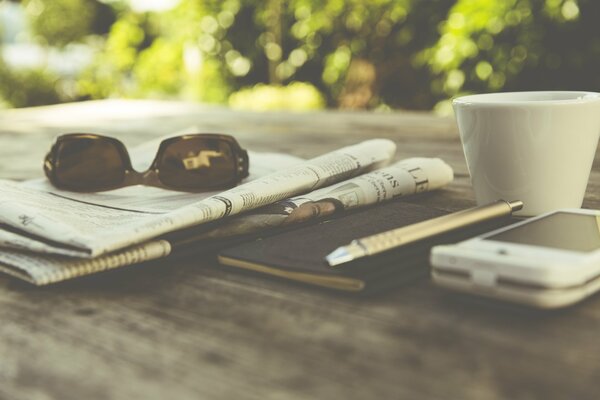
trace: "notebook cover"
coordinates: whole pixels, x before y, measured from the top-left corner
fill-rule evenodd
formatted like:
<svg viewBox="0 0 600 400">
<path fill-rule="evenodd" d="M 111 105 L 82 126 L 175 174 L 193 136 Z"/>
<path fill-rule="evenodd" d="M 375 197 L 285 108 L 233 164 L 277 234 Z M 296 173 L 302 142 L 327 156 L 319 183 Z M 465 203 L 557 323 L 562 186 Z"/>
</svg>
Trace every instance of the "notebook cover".
<svg viewBox="0 0 600 400">
<path fill-rule="evenodd" d="M 446 213 L 440 210 L 394 201 L 315 224 L 254 241 L 244 243 L 221 251 L 218 258 L 222 264 L 251 270 L 298 281 L 348 291 L 362 291 L 367 287 L 366 282 L 374 279 L 384 271 L 379 268 L 362 268 L 356 263 L 350 263 L 341 268 L 332 269 L 324 262 L 324 257 L 337 247 L 347 244 L 353 239 L 421 221 Z M 378 257 L 369 260 L 371 265 L 386 257 Z"/>
<path fill-rule="evenodd" d="M 333 219 L 225 249 L 219 253 L 219 262 L 224 265 L 246 269 L 284 278 L 335 289 L 358 292 L 377 291 L 404 283 L 429 273 L 428 256 L 430 248 L 436 244 L 456 242 L 496 228 L 507 223 L 509 218 L 441 235 L 419 242 L 388 251 L 375 256 L 367 257 L 333 268 L 328 266 L 324 257 L 337 248 L 347 244 L 354 239 L 401 227 L 446 214 L 443 210 L 397 201 L 393 201 Z"/>
</svg>

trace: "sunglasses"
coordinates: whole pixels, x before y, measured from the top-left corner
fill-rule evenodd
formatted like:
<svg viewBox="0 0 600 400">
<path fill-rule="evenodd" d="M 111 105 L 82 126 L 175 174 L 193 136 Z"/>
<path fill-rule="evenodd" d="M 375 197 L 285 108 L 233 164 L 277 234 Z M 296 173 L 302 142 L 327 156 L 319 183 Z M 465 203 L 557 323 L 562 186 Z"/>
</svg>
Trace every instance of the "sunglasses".
<svg viewBox="0 0 600 400">
<path fill-rule="evenodd" d="M 114 138 L 89 133 L 72 133 L 59 136 L 45 158 L 44 167 L 45 174 L 54 186 L 67 190 L 85 192 L 109 190 L 127 186 L 140 184 L 184 191 L 197 191 L 229 187 L 235 185 L 248 175 L 248 155 L 232 136 L 217 134 L 192 134 L 179 136 L 167 139 L 161 142 L 157 153 L 149 169 L 143 173 L 133 169 L 128 152 L 122 142 Z"/>
</svg>

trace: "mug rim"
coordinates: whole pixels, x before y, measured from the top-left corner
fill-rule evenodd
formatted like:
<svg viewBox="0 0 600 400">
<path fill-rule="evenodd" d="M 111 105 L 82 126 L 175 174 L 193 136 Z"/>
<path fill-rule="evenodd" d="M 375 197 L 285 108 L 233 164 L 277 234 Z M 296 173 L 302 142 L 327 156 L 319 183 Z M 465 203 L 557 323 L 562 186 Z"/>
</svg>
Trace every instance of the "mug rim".
<svg viewBox="0 0 600 400">
<path fill-rule="evenodd" d="M 453 99 L 452 102 L 453 106 L 467 106 L 471 105 L 482 106 L 537 106 L 558 105 L 563 104 L 567 105 L 600 102 L 600 93 L 585 91 L 520 91 L 518 92 L 502 92 L 477 94 L 461 96 Z"/>
</svg>

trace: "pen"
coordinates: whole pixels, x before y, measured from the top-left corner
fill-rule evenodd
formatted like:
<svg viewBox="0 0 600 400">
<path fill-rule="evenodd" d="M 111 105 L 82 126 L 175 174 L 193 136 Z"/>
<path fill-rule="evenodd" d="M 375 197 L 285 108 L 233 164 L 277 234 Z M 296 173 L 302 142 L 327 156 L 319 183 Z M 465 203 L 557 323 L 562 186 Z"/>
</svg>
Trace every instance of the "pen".
<svg viewBox="0 0 600 400">
<path fill-rule="evenodd" d="M 328 264 L 333 267 L 364 257 L 380 253 L 413 242 L 457 229 L 466 227 L 487 221 L 511 215 L 513 211 L 519 211 L 523 206 L 523 201 L 512 201 L 498 200 L 498 201 L 484 205 L 471 208 L 428 220 L 388 231 L 354 240 L 347 245 L 338 248 L 325 257 Z"/>
</svg>

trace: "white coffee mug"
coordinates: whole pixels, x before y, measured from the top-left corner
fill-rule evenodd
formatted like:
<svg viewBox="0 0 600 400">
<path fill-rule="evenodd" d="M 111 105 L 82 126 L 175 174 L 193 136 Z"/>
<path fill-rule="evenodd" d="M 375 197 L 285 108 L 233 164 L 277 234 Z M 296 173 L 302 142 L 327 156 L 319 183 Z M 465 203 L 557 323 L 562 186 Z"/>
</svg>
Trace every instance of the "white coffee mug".
<svg viewBox="0 0 600 400">
<path fill-rule="evenodd" d="M 477 203 L 483 204 L 500 199 L 509 200 L 523 200 L 524 207 L 517 215 L 531 216 L 561 208 L 579 208 L 582 204 L 600 133 L 600 93 L 569 91 L 540 91 L 484 94 L 464 96 L 452 100 L 462 143 Z"/>
</svg>

